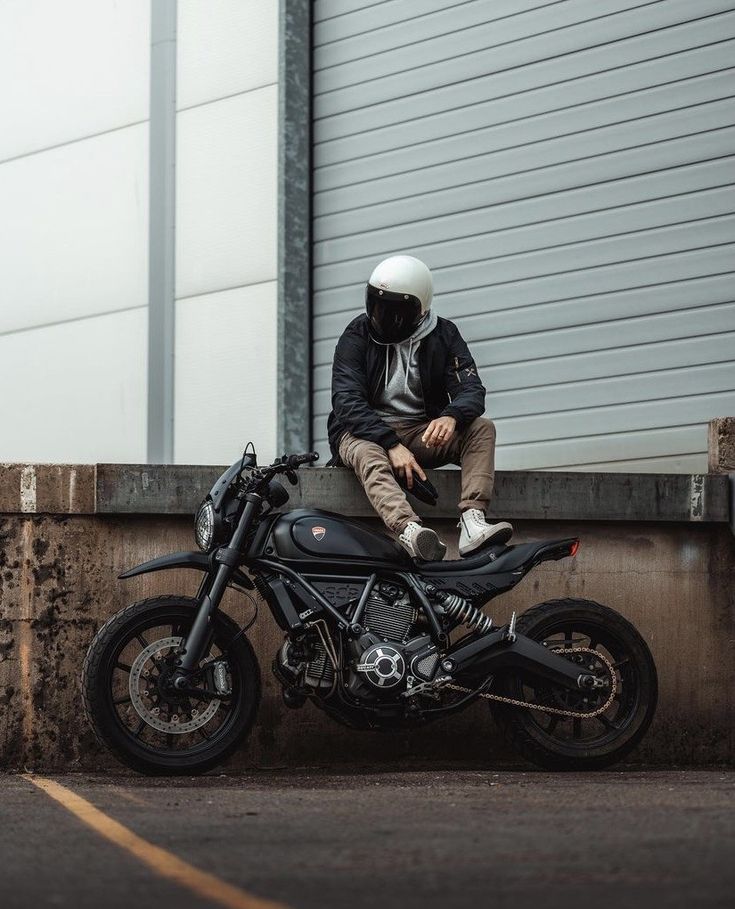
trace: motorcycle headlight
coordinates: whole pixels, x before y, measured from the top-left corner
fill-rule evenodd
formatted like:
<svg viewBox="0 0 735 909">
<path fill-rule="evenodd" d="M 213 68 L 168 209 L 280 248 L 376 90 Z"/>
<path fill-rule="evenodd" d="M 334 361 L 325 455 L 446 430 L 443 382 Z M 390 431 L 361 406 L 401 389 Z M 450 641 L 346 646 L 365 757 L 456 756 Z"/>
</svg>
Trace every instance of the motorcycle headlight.
<svg viewBox="0 0 735 909">
<path fill-rule="evenodd" d="M 214 541 L 215 512 L 211 501 L 205 500 L 200 507 L 195 518 L 195 540 L 200 549 L 207 553 L 210 550 Z"/>
</svg>

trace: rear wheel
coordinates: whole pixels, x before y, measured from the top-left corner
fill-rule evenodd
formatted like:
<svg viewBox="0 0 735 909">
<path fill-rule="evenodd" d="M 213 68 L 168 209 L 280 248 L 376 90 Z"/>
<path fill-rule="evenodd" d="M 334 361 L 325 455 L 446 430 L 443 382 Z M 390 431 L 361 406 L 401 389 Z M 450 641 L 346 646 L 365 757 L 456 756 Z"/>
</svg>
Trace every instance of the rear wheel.
<svg viewBox="0 0 735 909">
<path fill-rule="evenodd" d="M 581 671 L 590 672 L 605 678 L 608 685 L 593 692 L 572 692 L 537 679 L 513 677 L 502 678 L 497 693 L 520 700 L 578 713 L 590 713 L 589 717 L 568 717 L 491 701 L 494 717 L 517 751 L 530 761 L 546 769 L 565 770 L 599 769 L 620 761 L 635 747 L 645 734 L 654 716 L 657 700 L 657 673 L 648 646 L 633 625 L 612 609 L 588 600 L 562 599 L 545 602 L 532 608 L 519 617 L 516 630 L 579 664 Z M 615 675 L 615 695 L 604 712 L 593 715 L 610 697 L 609 665 Z"/>
<path fill-rule="evenodd" d="M 179 647 L 188 634 L 196 614 L 196 601 L 182 597 L 160 597 L 135 603 L 111 618 L 98 632 L 87 653 L 81 682 L 86 712 L 99 740 L 127 765 L 143 773 L 176 775 L 204 772 L 219 764 L 237 748 L 252 727 L 260 698 L 260 676 L 257 660 L 249 642 L 230 618 L 220 612 L 215 616 L 213 642 L 192 681 L 193 687 L 221 693 L 221 699 L 175 693 L 166 685 Z"/>
</svg>

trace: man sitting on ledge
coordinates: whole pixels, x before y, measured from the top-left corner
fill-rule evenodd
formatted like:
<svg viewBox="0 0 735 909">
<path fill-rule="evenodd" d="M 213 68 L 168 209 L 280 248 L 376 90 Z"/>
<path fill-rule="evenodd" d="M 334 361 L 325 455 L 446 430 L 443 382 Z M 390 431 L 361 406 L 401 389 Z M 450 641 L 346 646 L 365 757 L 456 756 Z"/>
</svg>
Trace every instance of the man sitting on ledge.
<svg viewBox="0 0 735 909">
<path fill-rule="evenodd" d="M 400 255 L 383 260 L 374 270 L 366 287 L 366 313 L 357 317 L 347 326 L 336 347 L 332 377 L 332 410 L 328 422 L 328 436 L 335 463 L 342 462 L 354 470 L 374 508 L 389 530 L 395 534 L 412 557 L 427 560 L 442 559 L 447 548 L 434 531 L 424 526 L 395 478 L 396 472 L 412 490 L 415 475 L 426 481 L 425 469 L 453 463 L 461 465 L 460 535 L 459 552 L 463 557 L 487 542 L 503 543 L 510 539 L 513 527 L 507 522 L 488 524 L 485 515 L 494 484 L 495 424 L 481 416 L 485 408 L 485 391 L 467 346 L 455 325 L 432 311 L 433 284 L 430 269 L 415 257 Z"/>
</svg>

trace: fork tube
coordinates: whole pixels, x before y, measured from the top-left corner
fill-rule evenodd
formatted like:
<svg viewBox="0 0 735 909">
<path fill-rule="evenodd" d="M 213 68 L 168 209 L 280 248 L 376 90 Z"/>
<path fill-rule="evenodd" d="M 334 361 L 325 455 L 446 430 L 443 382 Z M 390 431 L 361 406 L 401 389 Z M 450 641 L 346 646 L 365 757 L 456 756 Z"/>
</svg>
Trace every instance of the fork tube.
<svg viewBox="0 0 735 909">
<path fill-rule="evenodd" d="M 193 624 L 185 642 L 183 652 L 177 660 L 177 665 L 182 673 L 191 672 L 198 664 L 210 646 L 213 629 L 211 619 L 219 606 L 236 566 L 224 563 L 220 563 L 208 592 L 201 601 Z M 248 497 L 237 527 L 226 551 L 228 555 L 233 552 L 241 553 L 244 542 L 260 503 L 260 497 L 253 494 Z"/>
</svg>

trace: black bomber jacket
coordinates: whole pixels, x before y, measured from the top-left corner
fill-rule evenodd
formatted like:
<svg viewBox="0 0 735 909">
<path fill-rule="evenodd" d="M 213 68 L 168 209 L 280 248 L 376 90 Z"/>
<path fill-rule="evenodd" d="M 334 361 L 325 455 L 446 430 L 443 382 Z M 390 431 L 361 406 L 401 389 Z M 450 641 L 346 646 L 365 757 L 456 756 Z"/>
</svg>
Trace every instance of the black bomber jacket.
<svg viewBox="0 0 735 909">
<path fill-rule="evenodd" d="M 347 327 L 337 343 L 332 372 L 332 410 L 328 419 L 328 436 L 332 454 L 338 459 L 338 445 L 345 432 L 379 444 L 386 450 L 400 443 L 396 432 L 375 412 L 376 400 L 385 378 L 385 350 L 370 339 L 368 317 L 364 314 L 354 319 Z M 478 375 L 476 365 L 457 327 L 449 320 L 439 317 L 436 328 L 421 342 L 418 350 L 420 375 L 426 413 L 430 419 L 442 416 L 454 416 L 460 431 L 485 411 L 485 389 Z"/>
</svg>

